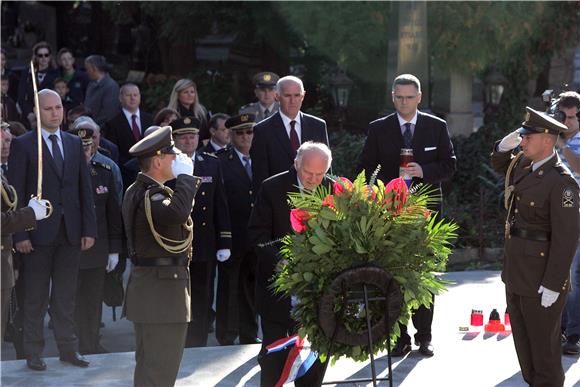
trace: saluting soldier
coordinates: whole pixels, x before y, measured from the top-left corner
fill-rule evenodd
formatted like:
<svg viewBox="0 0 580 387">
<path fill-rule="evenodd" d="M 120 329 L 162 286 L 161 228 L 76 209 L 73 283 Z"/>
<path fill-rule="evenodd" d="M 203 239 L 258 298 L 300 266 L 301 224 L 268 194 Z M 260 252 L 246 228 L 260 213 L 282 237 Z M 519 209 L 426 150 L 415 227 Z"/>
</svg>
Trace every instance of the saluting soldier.
<svg viewBox="0 0 580 387">
<path fill-rule="evenodd" d="M 47 217 L 47 201 L 34 198 L 30 199 L 27 207 L 17 208 L 18 198 L 15 190 L 9 183 L 2 168 L 1 173 L 1 195 L 2 199 L 1 210 L 1 306 L 0 314 L 1 316 L 0 339 L 3 339 L 7 323 L 8 307 L 11 291 L 15 283 L 14 269 L 12 251 L 12 233 L 16 232 L 33 230 L 36 226 L 36 222 Z M 3 159 L 8 157 L 11 134 L 9 128 L 9 123 L 1 122 L 1 133 L 2 145 L 1 150 Z"/>
<path fill-rule="evenodd" d="M 243 114 L 229 118 L 224 125 L 231 130 L 232 149 L 218 155 L 222 165 L 225 189 L 228 203 L 232 232 L 232 256 L 228 261 L 218 264 L 217 312 L 216 321 L 216 338 L 221 345 L 232 345 L 238 335 L 240 344 L 251 344 L 259 342 L 257 338 L 257 316 L 254 306 L 255 275 L 256 257 L 252 250 L 247 243 L 247 235 L 248 221 L 253 204 L 255 195 L 252 183 L 252 170 L 249 152 L 252 143 L 255 118 L 254 114 Z"/>
<path fill-rule="evenodd" d="M 255 114 L 255 122 L 257 123 L 271 116 L 279 110 L 279 104 L 276 100 L 276 94 L 275 87 L 279 79 L 278 75 L 272 72 L 260 72 L 253 77 L 253 82 L 255 86 L 254 94 L 259 101 L 242 106 L 239 111 L 239 114 Z"/>
<path fill-rule="evenodd" d="M 145 137 L 130 148 L 130 154 L 138 158 L 141 170 L 134 183 L 126 191 L 122 211 L 131 261 L 133 265 L 127 288 L 124 310 L 125 317 L 134 323 L 136 341 L 134 386 L 174 386 L 183 352 L 188 323 L 191 319 L 190 302 L 190 279 L 188 264 L 191 257 L 191 246 L 193 235 L 193 225 L 191 215 L 195 195 L 201 180 L 193 176 L 192 160 L 175 149 L 170 127 L 163 127 Z M 175 189 L 171 190 L 163 184 L 176 177 Z"/>
<path fill-rule="evenodd" d="M 579 188 L 571 173 L 561 162 L 554 148 L 559 134 L 566 132 L 567 127 L 549 116 L 526 107 L 527 115 L 522 127 L 504 137 L 495 147 L 491 160 L 495 170 L 506 174 L 505 206 L 508 211 L 505 228 L 506 236 L 502 279 L 506 286 L 506 299 L 511 322 L 515 346 L 523 376 L 526 382 L 533 386 L 562 386 L 564 382 L 564 373 L 561 362 L 560 321 L 569 286 L 570 266 L 578 243 L 579 231 Z M 513 150 L 521 144 L 522 151 L 516 154 Z"/>
<path fill-rule="evenodd" d="M 231 252 L 231 232 L 228 209 L 223 180 L 222 170 L 218 158 L 212 154 L 195 152 L 198 146 L 200 122 L 194 117 L 183 117 L 171 123 L 176 146 L 179 150 L 183 152 L 192 160 L 194 167 L 194 175 L 201 179 L 201 185 L 196 195 L 196 205 L 193 209 L 192 217 L 195 224 L 192 261 L 190 265 L 191 279 L 191 298 L 192 320 L 189 326 L 186 343 L 186 347 L 193 347 L 206 346 L 209 329 L 209 315 L 213 300 L 213 279 L 215 274 L 216 260 L 223 262 L 229 259 Z"/>
<path fill-rule="evenodd" d="M 81 252 L 81 256 L 76 291 L 75 318 L 80 354 L 108 353 L 106 349 L 101 346 L 99 332 L 101 316 L 101 307 L 103 302 L 105 273 L 114 270 L 119 261 L 119 252 L 121 251 L 123 234 L 121 215 L 121 206 L 116 193 L 116 187 L 111 166 L 94 159 L 97 149 L 93 143 L 93 130 L 87 122 L 74 128 L 71 133 L 76 134 L 81 138 L 90 175 L 97 220 L 97 232 L 99 236 L 91 249 Z"/>
</svg>

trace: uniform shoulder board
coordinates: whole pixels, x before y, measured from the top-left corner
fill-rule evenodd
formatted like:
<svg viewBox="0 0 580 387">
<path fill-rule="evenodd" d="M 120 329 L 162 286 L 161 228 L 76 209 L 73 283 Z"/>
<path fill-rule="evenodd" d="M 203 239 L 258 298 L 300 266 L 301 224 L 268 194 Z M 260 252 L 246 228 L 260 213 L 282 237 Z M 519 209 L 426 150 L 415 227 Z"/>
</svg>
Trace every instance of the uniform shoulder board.
<svg viewBox="0 0 580 387">
<path fill-rule="evenodd" d="M 107 170 L 111 170 L 111 166 L 107 164 L 102 163 L 97 161 L 92 160 L 91 163 L 94 166 L 100 167 L 105 169 Z"/>
<path fill-rule="evenodd" d="M 208 158 L 217 158 L 216 154 L 212 153 L 204 152 L 202 152 L 202 155 Z M 219 151 L 218 152 L 219 154 Z"/>
<path fill-rule="evenodd" d="M 557 164 L 553 167 L 562 175 L 566 175 L 570 174 L 570 173 L 566 167 L 562 164 Z"/>
<path fill-rule="evenodd" d="M 158 201 L 163 200 L 167 198 L 167 196 L 162 189 L 158 186 L 153 187 L 149 189 L 150 200 L 153 201 Z"/>
</svg>

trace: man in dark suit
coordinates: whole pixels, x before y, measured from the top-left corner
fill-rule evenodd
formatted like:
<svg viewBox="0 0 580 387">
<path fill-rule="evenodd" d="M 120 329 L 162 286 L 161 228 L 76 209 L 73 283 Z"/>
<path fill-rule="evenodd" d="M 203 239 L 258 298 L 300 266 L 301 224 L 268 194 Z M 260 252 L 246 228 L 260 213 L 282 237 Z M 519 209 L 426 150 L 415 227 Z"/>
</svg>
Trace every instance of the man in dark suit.
<svg viewBox="0 0 580 387">
<path fill-rule="evenodd" d="M 255 126 L 255 132 L 251 152 L 254 185 L 257 189 L 264 179 L 279 173 L 287 171 L 294 161 L 297 150 L 301 144 L 307 141 L 314 141 L 329 144 L 325 121 L 314 116 L 306 114 L 300 111 L 306 93 L 302 82 L 299 78 L 292 76 L 287 76 L 278 80 L 276 87 L 276 97 L 280 104 L 280 109 L 277 113 L 262 121 Z"/>
<path fill-rule="evenodd" d="M 123 165 L 130 159 L 129 150 L 133 145 L 143 137 L 143 133 L 149 126 L 153 125 L 153 118 L 151 114 L 140 110 L 140 104 L 141 100 L 140 91 L 137 85 L 131 83 L 127 83 L 121 87 L 118 97 L 121 105 L 121 111 L 105 124 L 103 131 L 104 136 L 119 147 L 119 165 Z"/>
<path fill-rule="evenodd" d="M 85 59 L 85 67 L 87 75 L 91 82 L 88 84 L 85 96 L 84 105 L 91 113 L 92 117 L 98 125 L 102 125 L 113 118 L 119 106 L 118 100 L 119 90 L 119 86 L 116 81 L 112 79 L 109 73 L 111 66 L 102 55 L 91 55 Z"/>
<path fill-rule="evenodd" d="M 213 114 L 209 122 L 209 126 L 210 138 L 206 145 L 199 148 L 199 152 L 203 153 L 203 152 L 217 155 L 222 152 L 226 151 L 230 149 L 231 134 L 229 129 L 225 125 L 226 120 L 231 117 L 229 115 L 222 113 Z"/>
<path fill-rule="evenodd" d="M 39 92 L 40 115 L 43 144 L 43 170 L 42 189 L 43 197 L 50 201 L 54 209 L 52 215 L 39 223 L 35 231 L 14 234 L 15 247 L 19 253 L 24 254 L 22 271 L 25 295 L 23 308 L 24 322 L 24 350 L 26 354 L 28 367 L 35 370 L 44 370 L 47 366 L 41 358 L 44 345 L 43 332 L 43 322 L 49 302 L 56 340 L 61 360 L 85 368 L 89 363 L 78 354 L 78 344 L 74 324 L 74 307 L 80 252 L 93 246 L 97 232 L 96 221 L 89 174 L 81 142 L 78 137 L 60 130 L 63 119 L 63 108 L 59 95 L 54 91 L 46 89 Z M 9 179 L 14 186 L 19 197 L 26 198 L 36 194 L 38 145 L 36 132 L 29 132 L 15 139 L 12 144 L 12 150 L 9 160 Z"/>
<path fill-rule="evenodd" d="M 412 180 L 412 184 L 427 183 L 439 189 L 441 195 L 441 182 L 449 180 L 455 171 L 456 161 L 446 122 L 432 115 L 420 112 L 417 108 L 421 100 L 421 92 L 420 81 L 412 74 L 402 74 L 393 81 L 392 98 L 397 112 L 369 123 L 367 138 L 359 160 L 359 170 L 365 169 L 367 180 L 379 164 L 381 169 L 377 177 L 386 183 L 400 176 L 409 176 Z M 431 328 L 433 316 L 433 304 L 430 308 L 420 307 L 413 315 L 413 324 L 417 330 L 415 341 L 424 356 L 433 356 L 433 349 L 431 342 Z M 393 356 L 402 356 L 411 351 L 411 340 L 406 326 L 401 326 L 401 335 L 393 352 Z M 400 168 L 401 148 L 412 149 L 414 161 L 408 164 L 406 168 Z M 441 211 L 440 203 L 435 210 Z"/>
<path fill-rule="evenodd" d="M 215 274 L 216 259 L 221 262 L 228 260 L 231 254 L 231 232 L 227 201 L 225 194 L 222 171 L 220 163 L 216 156 L 206 153 L 195 152 L 198 146 L 200 121 L 193 117 L 186 116 L 171 123 L 176 147 L 191 158 L 194 166 L 194 175 L 201 178 L 201 185 L 196 195 L 196 204 L 193 210 L 192 216 L 195 226 L 194 231 L 192 260 L 190 264 L 191 280 L 191 302 L 192 320 L 189 325 L 186 343 L 186 347 L 206 347 L 209 328 L 209 315 L 213 300 L 213 278 Z"/>
<path fill-rule="evenodd" d="M 228 119 L 225 124 L 231 132 L 232 148 L 218 155 L 222 166 L 225 190 L 228 203 L 232 234 L 232 256 L 228 261 L 218 264 L 218 280 L 216 314 L 216 338 L 221 345 L 231 345 L 238 335 L 240 344 L 251 344 L 257 342 L 257 320 L 254 308 L 255 268 L 255 254 L 249 247 L 247 243 L 247 229 L 248 221 L 255 197 L 252 181 L 251 159 L 249 153 L 253 136 L 254 114 L 242 114 Z"/>
<path fill-rule="evenodd" d="M 330 185 L 330 181 L 324 177 L 332 162 L 330 149 L 324 143 L 314 143 L 309 141 L 301 145 L 297 152 L 294 164 L 291 168 L 264 181 L 258 193 L 255 205 L 251 213 L 248 229 L 248 238 L 257 255 L 256 286 L 256 307 L 261 319 L 263 338 L 262 347 L 257 359 L 261 368 L 261 386 L 273 386 L 280 378 L 289 350 L 267 354 L 266 346 L 297 331 L 296 322 L 290 317 L 291 305 L 290 298 L 274 294 L 272 288 L 272 278 L 281 263 L 280 250 L 281 242 L 270 243 L 283 237 L 291 232 L 290 209 L 287 198 L 288 192 L 299 192 L 299 190 L 314 190 L 319 184 Z M 295 381 L 295 386 L 306 386 L 310 387 L 320 385 L 324 371 L 321 363 L 317 360 L 308 373 Z"/>
</svg>

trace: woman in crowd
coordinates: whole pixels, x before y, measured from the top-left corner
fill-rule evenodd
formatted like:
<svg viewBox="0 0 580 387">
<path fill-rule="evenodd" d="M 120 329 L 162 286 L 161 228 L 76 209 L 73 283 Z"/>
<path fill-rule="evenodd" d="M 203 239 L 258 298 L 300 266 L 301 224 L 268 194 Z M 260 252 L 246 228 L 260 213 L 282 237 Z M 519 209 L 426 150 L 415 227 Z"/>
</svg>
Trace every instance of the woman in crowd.
<svg viewBox="0 0 580 387">
<path fill-rule="evenodd" d="M 39 42 L 32 47 L 32 60 L 35 68 L 37 79 L 37 84 L 38 90 L 47 89 L 53 89 L 54 80 L 59 76 L 52 53 L 52 47 L 46 42 Z M 23 71 L 22 75 L 19 82 L 18 99 L 19 106 L 22 112 L 23 120 L 29 122 L 34 121 L 33 109 L 34 103 L 34 94 L 30 68 L 28 65 Z"/>
<path fill-rule="evenodd" d="M 89 81 L 86 73 L 75 68 L 75 58 L 72 51 L 67 48 L 61 48 L 57 54 L 57 61 L 60 67 L 60 76 L 67 84 L 69 91 L 69 96 L 71 97 L 73 104 L 72 108 L 79 105 L 84 102 L 85 92 Z"/>
<path fill-rule="evenodd" d="M 187 116 L 192 116 L 197 118 L 201 124 L 199 136 L 201 141 L 209 139 L 209 132 L 208 123 L 209 119 L 207 110 L 200 102 L 196 85 L 191 79 L 180 79 L 175 84 L 172 90 L 169 102 L 168 107 L 177 111 L 182 117 Z"/>
<path fill-rule="evenodd" d="M 164 126 L 168 126 L 172 121 L 176 120 L 180 117 L 179 113 L 175 110 L 170 108 L 163 108 L 156 114 L 153 121 L 154 121 L 154 125 L 162 127 Z"/>
</svg>

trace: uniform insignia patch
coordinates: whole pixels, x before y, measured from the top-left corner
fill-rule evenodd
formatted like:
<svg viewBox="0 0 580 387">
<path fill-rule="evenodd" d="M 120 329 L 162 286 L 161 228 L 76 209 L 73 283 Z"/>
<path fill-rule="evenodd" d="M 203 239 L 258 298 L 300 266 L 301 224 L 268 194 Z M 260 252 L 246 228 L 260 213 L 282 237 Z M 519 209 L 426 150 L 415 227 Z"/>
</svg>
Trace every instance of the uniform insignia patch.
<svg viewBox="0 0 580 387">
<path fill-rule="evenodd" d="M 171 202 L 169 198 L 165 198 L 167 199 L 163 200 L 162 204 L 165 206 L 169 206 L 171 203 Z"/>
<path fill-rule="evenodd" d="M 201 176 L 201 182 L 204 183 L 212 183 L 213 181 L 213 180 L 212 176 Z"/>
<path fill-rule="evenodd" d="M 100 185 L 96 189 L 96 193 L 99 194 L 104 194 L 108 192 L 108 187 Z"/>
<path fill-rule="evenodd" d="M 570 208 L 574 207 L 575 203 L 574 193 L 572 189 L 570 188 L 566 188 L 563 190 L 562 199 L 562 207 L 565 208 Z"/>
<path fill-rule="evenodd" d="M 151 196 L 151 198 L 152 201 L 157 201 L 162 200 L 166 198 L 166 196 L 160 193 L 157 193 Z"/>
</svg>

